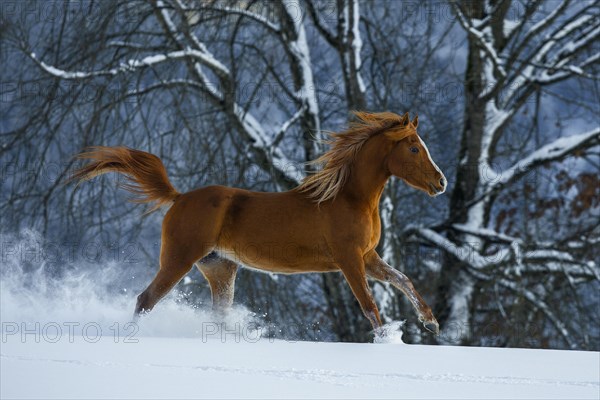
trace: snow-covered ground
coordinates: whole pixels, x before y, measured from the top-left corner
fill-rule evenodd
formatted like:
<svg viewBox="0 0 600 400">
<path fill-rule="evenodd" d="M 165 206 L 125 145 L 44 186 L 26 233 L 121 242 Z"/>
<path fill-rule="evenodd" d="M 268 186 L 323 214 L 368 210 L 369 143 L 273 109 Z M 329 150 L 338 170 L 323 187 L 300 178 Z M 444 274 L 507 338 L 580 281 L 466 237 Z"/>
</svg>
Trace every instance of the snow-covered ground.
<svg viewBox="0 0 600 400">
<path fill-rule="evenodd" d="M 41 269 L 24 273 L 18 261 L 8 261 L 0 265 L 0 399 L 21 398 L 386 398 L 600 398 L 600 352 L 589 352 L 403 345 L 397 332 L 398 324 L 389 326 L 388 343 L 356 344 L 270 340 L 263 320 L 242 307 L 236 307 L 226 319 L 217 318 L 209 312 L 183 305 L 174 294 L 164 300 L 137 325 L 128 325 L 138 288 L 116 290 L 128 270 L 118 265 L 105 265 L 100 268 L 78 269 L 57 279 L 48 278 Z M 276 327 L 285 337 L 286 327 Z"/>
<path fill-rule="evenodd" d="M 18 336 L 2 342 L 0 398 L 313 398 L 570 398 L 598 399 L 600 395 L 599 371 L 600 354 L 590 352 L 451 347 L 393 344 L 356 344 L 276 341 L 262 340 L 257 342 L 237 341 L 235 336 L 226 337 L 224 344 L 218 336 L 210 339 L 189 338 L 140 337 L 138 343 L 116 343 L 112 337 L 104 337 L 96 343 L 88 343 L 80 337 L 51 343 L 45 340 L 22 342 Z"/>
</svg>

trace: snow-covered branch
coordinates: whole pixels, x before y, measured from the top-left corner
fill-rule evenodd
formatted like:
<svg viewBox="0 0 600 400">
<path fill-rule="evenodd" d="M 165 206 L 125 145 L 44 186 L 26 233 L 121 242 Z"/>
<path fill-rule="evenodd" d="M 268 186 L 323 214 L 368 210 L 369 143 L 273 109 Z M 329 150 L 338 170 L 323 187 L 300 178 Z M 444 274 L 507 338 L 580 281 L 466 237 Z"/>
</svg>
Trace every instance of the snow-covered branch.
<svg viewBox="0 0 600 400">
<path fill-rule="evenodd" d="M 551 84 L 573 76 L 582 76 L 588 78 L 596 78 L 583 70 L 596 62 L 598 58 L 596 54 L 582 60 L 576 60 L 577 56 L 592 45 L 600 35 L 600 25 L 597 16 L 587 12 L 594 7 L 589 5 L 581 9 L 564 22 L 547 34 L 545 38 L 531 50 L 527 50 L 535 36 L 534 31 L 538 34 L 551 28 L 560 15 L 560 10 L 568 6 L 569 2 L 565 1 L 544 19 L 536 24 L 532 28 L 506 57 L 506 64 L 512 71 L 508 86 L 513 88 L 505 97 L 505 104 L 521 104 L 523 100 L 523 93 L 529 93 L 523 90 L 523 86 Z"/>
<path fill-rule="evenodd" d="M 515 37 L 519 35 L 523 30 L 533 14 L 539 9 L 539 7 L 543 2 L 543 0 L 531 0 L 525 7 L 524 11 L 522 15 L 517 21 L 510 21 L 510 23 L 505 18 L 502 22 L 504 23 L 504 37 L 507 42 L 511 41 Z M 563 2 L 568 2 L 571 0 L 565 0 Z M 528 34 L 532 30 L 528 29 Z"/>
<path fill-rule="evenodd" d="M 521 239 L 494 231 L 495 230 L 484 228 L 475 228 L 461 224 L 453 224 L 452 228 L 460 232 L 466 233 L 472 235 L 484 237 L 493 241 L 497 241 L 501 242 L 510 243 L 516 242 L 521 243 Z"/>
<path fill-rule="evenodd" d="M 314 4 L 314 0 L 306 0 L 306 4 L 308 11 L 313 23 L 319 32 L 328 43 L 333 47 L 338 47 L 339 43 L 339 38 L 326 27 L 320 19 Z"/>
<path fill-rule="evenodd" d="M 570 253 L 553 248 L 554 244 L 546 244 L 541 248 L 539 244 L 533 243 L 526 247 L 522 240 L 485 228 L 476 229 L 455 223 L 451 228 L 473 236 L 480 236 L 504 246 L 489 254 L 482 254 L 475 246 L 471 246 L 468 242 L 462 244 L 453 242 L 443 235 L 427 227 L 409 226 L 404 230 L 403 235 L 407 237 L 414 236 L 450 254 L 475 271 L 497 272 L 501 271 L 506 276 L 514 275 L 519 276 L 544 272 L 571 276 L 590 280 L 600 280 L 600 267 L 593 262 L 582 262 L 575 259 Z M 502 270 L 497 269 L 502 266 Z"/>
<path fill-rule="evenodd" d="M 161 0 L 155 2 L 158 16 L 167 33 L 180 49 L 164 53 L 147 56 L 141 59 L 132 59 L 113 68 L 94 71 L 69 71 L 47 64 L 36 57 L 35 53 L 29 54 L 32 60 L 50 75 L 67 80 L 81 80 L 102 77 L 110 77 L 152 67 L 168 61 L 181 60 L 190 60 L 194 67 L 191 72 L 197 79 L 189 80 L 171 81 L 171 85 L 184 83 L 202 90 L 215 104 L 229 107 L 228 114 L 235 124 L 246 137 L 255 154 L 260 154 L 259 160 L 272 165 L 281 182 L 287 182 L 287 186 L 295 186 L 303 177 L 291 168 L 292 163 L 275 144 L 279 142 L 277 135 L 288 130 L 290 122 L 295 122 L 297 118 L 290 119 L 275 131 L 275 139 L 272 139 L 256 118 L 246 111 L 232 99 L 233 94 L 228 91 L 218 90 L 219 86 L 227 88 L 234 85 L 229 68 L 218 60 L 187 26 L 180 31 L 171 17 L 169 10 Z M 318 107 L 315 95 L 309 56 L 303 27 L 299 25 L 298 36 L 295 42 L 290 43 L 291 52 L 296 55 L 305 83 L 302 88 L 303 104 L 299 110 L 304 111 L 308 110 L 315 117 L 316 131 L 320 130 L 318 123 Z M 142 94 L 165 85 L 162 81 L 135 93 L 128 93 L 127 96 Z M 202 68 L 207 68 L 219 78 L 220 82 L 212 82 Z M 181 2 L 176 2 L 178 9 L 189 12 Z M 185 31 L 185 37 L 191 42 L 185 44 L 181 32 Z M 129 45 L 116 41 L 115 45 Z M 186 24 L 189 19 L 181 18 Z"/>
<path fill-rule="evenodd" d="M 423 239 L 437 247 L 452 255 L 457 259 L 469 266 L 477 270 L 481 270 L 508 260 L 510 255 L 509 251 L 502 249 L 495 253 L 490 255 L 482 255 L 475 246 L 470 246 L 468 243 L 464 244 L 458 244 L 451 241 L 439 233 L 431 229 L 424 227 L 416 227 L 412 226 L 404 230 L 403 235 L 408 236 L 415 235 Z"/>
<path fill-rule="evenodd" d="M 596 53 L 582 60 L 576 58 L 600 37 L 600 24 L 597 13 L 592 12 L 595 6 L 591 4 L 583 5 L 562 22 L 556 23 L 571 3 L 571 0 L 564 0 L 546 16 L 523 33 L 525 24 L 539 11 L 540 2 L 532 2 L 527 5 L 523 16 L 519 22 L 503 19 L 507 9 L 507 2 L 499 2 L 495 7 L 487 6 L 482 19 L 470 18 L 458 2 L 452 2 L 459 23 L 482 51 L 484 65 L 485 83 L 479 96 L 482 101 L 492 100 L 503 88 L 502 104 L 498 103 L 497 108 L 519 107 L 531 92 L 523 88 L 543 84 L 551 84 L 573 76 L 597 78 L 585 70 L 600 59 Z M 545 33 L 545 38 L 535 44 L 534 39 Z"/>
<path fill-rule="evenodd" d="M 491 34 L 491 29 L 489 25 L 484 26 L 480 31 L 481 26 L 475 27 L 472 22 L 472 20 L 466 17 L 458 3 L 454 2 L 453 4 L 455 12 L 462 27 L 466 30 L 468 34 L 475 38 L 479 44 L 482 50 L 484 50 L 494 67 L 494 72 L 501 77 L 506 77 L 506 72 L 503 66 L 503 63 L 493 44 Z"/>
<path fill-rule="evenodd" d="M 509 68 L 512 68 L 513 63 L 527 44 L 531 42 L 531 40 L 552 24 L 564 11 L 571 2 L 571 0 L 564 0 L 544 18 L 539 21 L 527 30 L 528 31 L 512 53 L 512 58 L 508 60 L 507 64 Z M 531 17 L 535 11 L 539 7 L 540 1 L 529 8 L 530 12 L 526 12 L 526 16 Z M 528 18 L 522 18 L 519 23 L 519 27 L 523 27 L 528 22 Z"/>
<path fill-rule="evenodd" d="M 590 265 L 583 263 L 565 262 L 555 261 L 550 258 L 540 258 L 533 256 L 536 258 L 530 258 L 529 256 L 524 259 L 527 263 L 526 267 L 520 266 L 509 266 L 503 271 L 507 275 L 514 275 L 521 276 L 525 274 L 544 274 L 542 275 L 555 274 L 564 275 L 575 278 L 581 278 L 587 280 L 595 280 L 600 281 L 600 271 L 597 265 Z"/>
<path fill-rule="evenodd" d="M 204 63 L 194 63 L 193 73 L 202 86 L 209 99 L 219 106 L 225 107 L 225 111 L 233 123 L 244 136 L 250 145 L 250 149 L 258 161 L 265 166 L 270 165 L 276 175 L 276 180 L 288 187 L 298 184 L 303 177 L 300 171 L 290 167 L 294 163 L 287 158 L 281 149 L 273 145 L 277 139 L 277 133 L 287 129 L 280 128 L 274 131 L 275 138 L 269 135 L 258 119 L 238 104 L 234 98 L 233 90 L 219 90 L 218 87 L 233 88 L 235 84 L 228 68 L 218 66 L 222 64 L 218 61 L 212 64 Z M 168 34 L 180 47 L 189 48 L 189 46 L 180 39 L 180 31 L 172 19 L 168 10 L 160 0 L 156 4 L 159 17 Z M 188 18 L 181 18 L 183 26 L 181 30 L 194 48 L 207 58 L 217 60 L 206 46 L 191 30 Z M 219 85 L 210 82 L 208 75 L 204 72 L 203 67 L 209 68 L 220 80 Z M 176 9 L 181 13 L 187 12 L 185 6 L 178 1 Z"/>
<path fill-rule="evenodd" d="M 467 203 L 466 207 L 471 208 L 490 198 L 490 196 L 500 191 L 507 186 L 531 172 L 536 168 L 547 163 L 564 159 L 580 150 L 592 147 L 600 144 L 600 127 L 584 133 L 560 138 L 538 149 L 505 170 L 501 172 L 495 171 L 492 175 L 499 178 L 481 185 L 484 190 L 479 193 L 475 199 Z M 489 151 L 489 144 L 484 143 L 485 149 L 482 149 L 482 158 L 480 158 L 480 169 L 490 168 L 483 156 L 485 151 Z M 496 135 L 497 129 L 491 130 L 488 126 L 488 135 L 490 130 Z M 504 115 L 505 120 L 510 115 Z M 489 170 L 485 173 L 490 174 Z"/>
<path fill-rule="evenodd" d="M 525 175 L 535 168 L 546 163 L 562 159 L 581 149 L 594 146 L 600 144 L 600 127 L 590 131 L 557 139 L 533 152 L 528 156 L 520 160 L 501 174 L 500 178 L 491 185 L 491 192 L 495 192 L 499 190 L 503 187 Z"/>
<path fill-rule="evenodd" d="M 196 7 L 191 8 L 189 7 L 182 7 L 182 9 L 188 13 L 211 11 L 221 13 L 224 15 L 238 15 L 249 19 L 258 23 L 273 32 L 279 34 L 281 29 L 282 28 L 278 24 L 271 21 L 266 16 L 238 7 L 220 6 L 219 3 L 213 2 L 208 2 L 206 3 L 201 3 Z"/>
<path fill-rule="evenodd" d="M 44 61 L 38 59 L 35 53 L 30 53 L 30 58 L 46 72 L 58 78 L 69 80 L 79 80 L 105 76 L 115 76 L 122 73 L 131 72 L 139 69 L 151 67 L 171 60 L 178 60 L 190 58 L 224 72 L 228 71 L 225 67 L 212 57 L 202 52 L 190 49 L 187 49 L 149 56 L 139 60 L 132 59 L 122 63 L 117 67 L 105 70 L 89 71 L 67 71 L 45 63 Z"/>
</svg>

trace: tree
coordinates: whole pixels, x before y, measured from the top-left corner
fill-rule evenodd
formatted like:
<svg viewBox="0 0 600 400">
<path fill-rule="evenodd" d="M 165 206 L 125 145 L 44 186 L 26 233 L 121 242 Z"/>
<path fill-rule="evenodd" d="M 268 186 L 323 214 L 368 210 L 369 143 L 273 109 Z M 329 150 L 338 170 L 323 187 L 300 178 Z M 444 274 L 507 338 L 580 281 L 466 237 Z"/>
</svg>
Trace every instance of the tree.
<svg viewBox="0 0 600 400">
<path fill-rule="evenodd" d="M 483 281 L 502 288 L 506 295 L 522 297 L 530 304 L 530 316 L 540 311 L 570 348 L 583 341 L 546 302 L 557 282 L 551 282 L 541 291 L 526 287 L 539 281 L 526 279 L 541 273 L 565 276 L 570 280 L 598 280 L 598 267 L 572 256 L 565 237 L 559 234 L 551 241 L 541 243 L 534 238 L 509 236 L 489 228 L 496 201 L 503 192 L 541 166 L 572 156 L 581 156 L 600 143 L 600 128 L 595 128 L 556 139 L 532 151 L 503 170 L 498 170 L 502 141 L 510 141 L 510 125 L 519 121 L 519 113 L 535 93 L 565 80 L 578 78 L 596 80 L 594 69 L 600 59 L 594 44 L 600 33 L 597 4 L 585 2 L 574 4 L 565 0 L 545 16 L 541 1 L 528 2 L 523 10 L 514 10 L 521 3 L 506 1 L 472 2 L 452 2 L 458 21 L 468 36 L 468 58 L 465 76 L 465 106 L 462 136 L 454 189 L 451 195 L 449 219 L 434 228 L 411 228 L 407 231 L 445 250 L 438 290 L 437 314 L 444 326 L 462 330 L 462 341 L 469 343 L 476 310 L 474 298 Z M 584 242 L 597 234 L 598 222 L 590 221 L 577 234 L 585 235 Z M 510 12 L 523 11 L 517 20 L 509 18 Z"/>
</svg>

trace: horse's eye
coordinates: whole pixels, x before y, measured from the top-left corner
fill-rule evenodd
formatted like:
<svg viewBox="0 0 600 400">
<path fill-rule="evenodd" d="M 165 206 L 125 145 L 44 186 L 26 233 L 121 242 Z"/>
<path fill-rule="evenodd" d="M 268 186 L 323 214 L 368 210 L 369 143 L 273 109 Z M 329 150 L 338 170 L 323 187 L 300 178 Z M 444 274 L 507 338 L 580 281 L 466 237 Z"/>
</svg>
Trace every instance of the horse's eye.
<svg viewBox="0 0 600 400">
<path fill-rule="evenodd" d="M 420 150 L 416 147 L 411 147 L 410 150 L 412 153 L 418 153 L 419 151 Z"/>
</svg>

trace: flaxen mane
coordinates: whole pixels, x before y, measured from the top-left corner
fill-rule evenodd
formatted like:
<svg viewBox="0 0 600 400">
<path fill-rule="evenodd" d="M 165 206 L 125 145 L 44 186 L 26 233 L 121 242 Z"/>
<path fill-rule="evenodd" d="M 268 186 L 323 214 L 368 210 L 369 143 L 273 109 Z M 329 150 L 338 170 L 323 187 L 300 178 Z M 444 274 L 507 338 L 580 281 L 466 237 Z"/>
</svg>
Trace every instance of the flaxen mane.
<svg viewBox="0 0 600 400">
<path fill-rule="evenodd" d="M 310 162 L 311 165 L 323 165 L 321 170 L 307 177 L 297 188 L 300 192 L 306 193 L 308 197 L 319 203 L 335 198 L 343 187 L 350 175 L 353 161 L 365 142 L 371 137 L 395 126 L 406 126 L 409 122 L 408 113 L 403 116 L 390 112 L 375 113 L 361 112 L 354 112 L 357 121 L 350 124 L 349 130 L 339 133 L 330 133 L 331 140 L 324 142 L 331 146 L 330 150 L 317 159 Z"/>
</svg>

